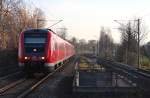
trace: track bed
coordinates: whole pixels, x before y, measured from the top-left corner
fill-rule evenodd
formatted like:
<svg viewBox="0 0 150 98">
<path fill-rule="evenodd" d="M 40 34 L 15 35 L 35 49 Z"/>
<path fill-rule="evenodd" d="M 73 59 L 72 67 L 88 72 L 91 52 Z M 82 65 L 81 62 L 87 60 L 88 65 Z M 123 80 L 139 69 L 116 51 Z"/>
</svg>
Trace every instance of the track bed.
<svg viewBox="0 0 150 98">
<path fill-rule="evenodd" d="M 138 89 L 136 85 L 136 84 L 129 80 L 124 78 L 124 77 L 110 70 L 106 69 L 100 65 L 97 64 L 96 60 L 93 59 L 91 60 L 87 58 L 81 58 L 79 62 L 76 64 L 76 68 L 75 75 L 73 83 L 73 92 L 76 93 L 98 93 L 105 94 L 103 93 L 120 94 L 134 94 L 136 93 Z"/>
</svg>

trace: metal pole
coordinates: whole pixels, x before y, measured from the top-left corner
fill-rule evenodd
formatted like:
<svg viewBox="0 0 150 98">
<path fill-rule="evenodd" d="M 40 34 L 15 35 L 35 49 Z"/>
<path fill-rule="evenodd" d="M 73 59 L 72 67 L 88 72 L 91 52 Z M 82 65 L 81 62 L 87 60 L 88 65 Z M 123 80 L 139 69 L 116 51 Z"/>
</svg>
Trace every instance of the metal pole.
<svg viewBox="0 0 150 98">
<path fill-rule="evenodd" d="M 0 20 L 1 24 L 0 22 L 0 28 L 2 32 L 2 19 L 3 7 L 3 0 L 1 0 L 0 3 Z"/>
<path fill-rule="evenodd" d="M 99 45 L 99 41 L 97 39 L 97 57 L 99 53 L 98 54 L 99 47 L 98 43 Z"/>
<path fill-rule="evenodd" d="M 138 50 L 137 48 L 138 56 L 138 68 L 140 68 L 140 19 L 137 20 L 138 24 L 137 22 L 138 28 L 138 33 L 137 31 L 138 35 Z"/>
<path fill-rule="evenodd" d="M 138 41 L 137 39 L 138 42 L 137 45 L 138 43 L 137 48 L 137 58 L 138 62 L 137 60 L 138 66 L 139 69 L 140 67 L 140 19 L 135 20 L 133 21 L 137 21 L 137 25 L 138 29 L 137 27 L 138 31 L 134 31 L 137 32 Z M 117 21 L 119 20 L 113 20 L 118 23 L 120 23 L 118 24 L 125 26 Z M 132 21 L 134 20 L 130 20 L 128 21 Z"/>
<path fill-rule="evenodd" d="M 37 28 L 38 30 L 38 25 L 39 21 L 37 18 Z"/>
</svg>

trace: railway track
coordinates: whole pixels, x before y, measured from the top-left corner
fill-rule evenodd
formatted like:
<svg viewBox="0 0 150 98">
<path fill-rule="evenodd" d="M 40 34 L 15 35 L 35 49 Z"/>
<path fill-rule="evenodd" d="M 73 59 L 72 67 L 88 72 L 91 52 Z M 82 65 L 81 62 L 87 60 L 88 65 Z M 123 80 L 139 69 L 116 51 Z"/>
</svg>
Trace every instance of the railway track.
<svg viewBox="0 0 150 98">
<path fill-rule="evenodd" d="M 7 86 L 3 86 L 1 89 L 0 87 L 0 97 L 16 98 L 23 98 L 33 91 L 35 89 L 41 84 L 47 80 L 49 78 L 59 71 L 63 70 L 63 66 L 59 66 L 56 70 L 43 77 L 37 79 L 35 78 L 33 79 L 23 78 L 19 80 L 12 82 L 11 83 L 6 85 Z M 3 78 L 5 78 L 4 76 Z"/>
<path fill-rule="evenodd" d="M 50 73 L 39 81 L 37 82 L 29 88 L 23 92 L 18 96 L 16 97 L 19 98 L 23 98 L 33 91 L 35 89 L 41 84 L 46 81 L 46 80 L 52 76 L 64 66 L 61 66 L 57 68 L 54 72 Z"/>
<path fill-rule="evenodd" d="M 24 97 L 27 98 L 36 98 L 40 96 L 40 98 L 73 98 L 68 96 L 71 96 L 72 92 L 72 83 L 74 70 L 75 62 L 77 62 L 77 59 L 76 59 L 74 60 L 73 60 L 67 64 L 67 67 L 66 65 L 58 72 L 52 75 L 52 78 L 50 75 L 50 79 L 49 79 L 40 85 L 39 84 L 38 88 L 34 88 L 36 89 L 31 91 L 32 92 L 28 92 L 31 94 L 26 94 L 28 95 Z M 21 98 L 23 97 L 18 97 Z"/>
<path fill-rule="evenodd" d="M 10 84 L 5 86 L 1 88 L 0 89 L 0 95 L 2 95 L 8 90 L 12 88 L 18 84 L 22 83 L 27 79 L 23 78 L 25 79 L 21 79 L 11 83 Z"/>
<path fill-rule="evenodd" d="M 27 78 L 23 78 L 10 83 L 1 88 L 0 89 L 0 97 L 16 98 L 18 96 L 22 95 L 23 92 L 29 89 L 33 86 L 39 82 L 46 77 L 43 78 L 43 76 L 40 76 L 40 79 L 39 77 L 37 78 L 33 78 L 31 79 Z M 22 98 L 21 96 L 20 98 Z"/>
<path fill-rule="evenodd" d="M 144 92 L 149 92 L 150 90 L 150 72 L 142 69 L 138 69 L 128 65 L 116 62 L 109 60 L 99 59 L 98 62 L 100 64 L 106 65 L 103 67 L 105 67 L 110 70 L 114 71 L 119 74 L 126 77 L 127 78 L 132 81 L 132 82 L 137 84 L 137 88 L 138 86 L 140 90 Z"/>
<path fill-rule="evenodd" d="M 15 98 L 21 93 L 31 86 L 39 80 L 37 79 L 28 79 L 25 78 L 21 79 L 10 84 L 0 89 L 0 97 L 13 98 Z"/>
<path fill-rule="evenodd" d="M 10 74 L 20 71 L 20 69 L 18 68 L 11 68 L 11 67 L 7 69 L 0 69 L 0 77 L 3 77 Z"/>
<path fill-rule="evenodd" d="M 4 66 L 6 67 L 2 66 L 4 67 L 0 67 L 0 71 L 13 68 L 15 67 L 19 67 L 17 65 L 15 66 Z"/>
<path fill-rule="evenodd" d="M 18 80 L 19 79 L 23 78 L 24 77 L 26 76 L 22 73 L 24 72 L 17 71 L 19 72 L 12 73 L 2 77 L 0 77 L 0 88 L 4 87 L 4 86 L 8 85 L 13 82 Z"/>
<path fill-rule="evenodd" d="M 0 76 L 0 80 L 3 80 L 8 78 L 9 77 L 10 77 L 23 73 L 19 71 L 20 72 L 11 73 L 1 77 Z"/>
</svg>

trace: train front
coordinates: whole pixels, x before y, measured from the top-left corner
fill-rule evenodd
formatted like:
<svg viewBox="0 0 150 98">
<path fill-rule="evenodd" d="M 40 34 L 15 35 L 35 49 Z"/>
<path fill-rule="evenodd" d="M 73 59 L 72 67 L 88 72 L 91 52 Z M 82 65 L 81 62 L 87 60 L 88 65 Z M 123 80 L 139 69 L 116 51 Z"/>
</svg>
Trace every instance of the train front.
<svg viewBox="0 0 150 98">
<path fill-rule="evenodd" d="M 20 34 L 19 43 L 19 48 L 18 55 L 19 61 L 19 65 L 22 69 L 28 73 L 39 72 L 44 72 L 46 71 L 46 67 L 45 69 L 44 65 L 47 59 L 48 53 L 49 55 L 48 51 L 49 45 L 50 35 L 48 31 L 49 30 L 35 29 L 31 29 L 33 30 L 28 30 L 23 32 Z"/>
</svg>

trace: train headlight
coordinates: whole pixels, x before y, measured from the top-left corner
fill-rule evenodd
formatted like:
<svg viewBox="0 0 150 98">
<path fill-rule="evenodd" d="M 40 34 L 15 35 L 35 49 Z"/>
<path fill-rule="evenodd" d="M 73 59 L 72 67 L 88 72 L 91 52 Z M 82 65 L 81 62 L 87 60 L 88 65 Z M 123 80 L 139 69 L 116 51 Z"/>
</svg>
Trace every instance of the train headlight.
<svg viewBox="0 0 150 98">
<path fill-rule="evenodd" d="M 37 51 L 36 47 L 35 49 L 33 49 L 34 52 L 38 52 Z"/>
<path fill-rule="evenodd" d="M 23 58 L 26 60 L 29 58 L 27 57 Z"/>
<path fill-rule="evenodd" d="M 41 57 L 42 60 L 46 59 L 44 58 L 46 57 Z"/>
</svg>

